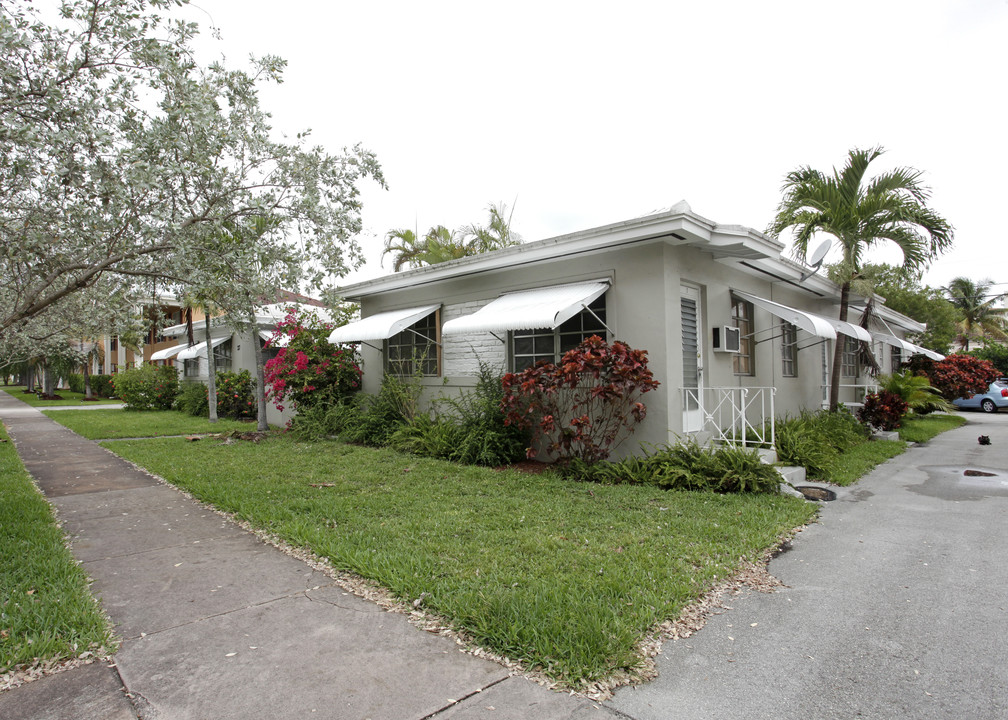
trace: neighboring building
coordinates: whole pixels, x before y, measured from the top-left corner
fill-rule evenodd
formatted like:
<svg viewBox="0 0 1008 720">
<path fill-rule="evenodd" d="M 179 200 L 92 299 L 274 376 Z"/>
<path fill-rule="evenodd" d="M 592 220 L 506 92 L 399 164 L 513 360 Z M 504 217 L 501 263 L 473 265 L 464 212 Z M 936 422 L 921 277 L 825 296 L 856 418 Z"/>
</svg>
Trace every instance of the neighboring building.
<svg viewBox="0 0 1008 720">
<path fill-rule="evenodd" d="M 903 340 L 905 333 L 923 331 L 923 326 L 883 306 L 869 331 L 855 325 L 861 313 L 851 310 L 852 323 L 838 322 L 839 287 L 817 274 L 803 279 L 804 267 L 782 256 L 784 245 L 751 228 L 717 223 L 696 215 L 684 201 L 670 210 L 610 225 L 391 275 L 341 288 L 343 297 L 361 304 L 361 320 L 333 331 L 332 342 L 360 342 L 365 391 L 376 393 L 385 372 L 422 373 L 428 397 L 473 386 L 482 362 L 504 370 L 520 370 L 540 360 L 555 360 L 592 333 L 646 350 L 659 389 L 643 398 L 649 410 L 632 443 L 666 443 L 688 433 L 745 433 L 749 439 L 763 432 L 764 420 L 824 405 L 834 342 L 845 342 L 842 400 L 855 404 L 874 383 L 859 357 L 863 342 L 872 348 L 885 373 L 911 354 L 926 351 Z M 899 358 L 887 349 L 899 348 Z"/>
</svg>

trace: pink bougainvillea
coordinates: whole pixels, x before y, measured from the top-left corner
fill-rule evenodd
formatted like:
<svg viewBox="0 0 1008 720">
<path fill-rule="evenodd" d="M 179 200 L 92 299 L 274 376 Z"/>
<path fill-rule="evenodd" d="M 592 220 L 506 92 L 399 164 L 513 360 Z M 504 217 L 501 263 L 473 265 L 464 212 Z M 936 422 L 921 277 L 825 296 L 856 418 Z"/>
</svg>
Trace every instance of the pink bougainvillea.
<svg viewBox="0 0 1008 720">
<path fill-rule="evenodd" d="M 353 346 L 333 345 L 327 340 L 333 325 L 320 322 L 312 312 L 300 313 L 293 307 L 279 324 L 265 347 L 269 347 L 283 338 L 287 339 L 286 346 L 279 348 L 276 356 L 265 364 L 266 397 L 281 411 L 289 401 L 295 409 L 334 403 L 356 391 L 360 386 L 361 372 Z"/>
</svg>

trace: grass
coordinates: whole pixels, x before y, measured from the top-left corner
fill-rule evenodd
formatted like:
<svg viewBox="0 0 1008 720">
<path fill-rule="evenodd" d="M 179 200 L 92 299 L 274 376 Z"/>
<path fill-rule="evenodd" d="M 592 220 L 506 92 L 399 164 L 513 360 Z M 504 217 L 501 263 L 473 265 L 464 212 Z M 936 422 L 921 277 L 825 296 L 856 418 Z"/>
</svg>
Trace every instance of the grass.
<svg viewBox="0 0 1008 720">
<path fill-rule="evenodd" d="M 830 467 L 828 481 L 835 484 L 843 486 L 851 485 L 870 471 L 876 466 L 906 451 L 906 443 L 900 440 L 872 440 L 853 446 L 840 453 Z"/>
<path fill-rule="evenodd" d="M 959 415 L 947 414 L 930 414 L 921 416 L 912 416 L 903 420 L 899 429 L 899 436 L 903 441 L 921 443 L 926 442 L 941 433 L 967 424 L 967 420 Z"/>
<path fill-rule="evenodd" d="M 786 534 L 814 517 L 815 508 L 800 499 L 774 495 L 726 495 L 580 483 L 563 480 L 551 473 L 535 476 L 456 464 L 334 442 L 304 443 L 286 435 L 274 435 L 259 443 L 186 442 L 180 439 L 124 440 L 105 445 L 205 501 L 277 536 L 296 547 L 307 547 L 339 568 L 376 581 L 406 602 L 417 600 L 491 651 L 519 660 L 573 687 L 637 666 L 637 646 L 649 630 L 702 596 L 715 582 L 735 572 L 743 558 L 754 560 Z"/>
<path fill-rule="evenodd" d="M 35 394 L 28 394 L 24 393 L 26 386 L 0 386 L 0 389 L 21 401 L 35 407 L 44 407 L 74 405 L 88 406 L 106 404 L 120 404 L 122 400 L 101 398 L 91 401 L 84 401 L 84 394 L 64 389 L 55 391 L 63 399 L 53 400 L 42 400 Z"/>
<path fill-rule="evenodd" d="M 35 487 L 1 425 L 0 427 L 0 582 L 0 674 L 17 666 L 78 657 L 87 652 L 102 656 L 112 648 L 113 640 L 108 621 L 89 592 L 87 577 L 71 556 L 49 505 Z"/>
<path fill-rule="evenodd" d="M 216 433 L 226 432 L 230 430 L 255 430 L 255 423 L 224 419 L 212 424 L 207 418 L 191 416 L 177 411 L 131 411 L 123 409 L 102 410 L 65 410 L 43 411 L 46 415 L 88 439 L 109 439 Z"/>
</svg>

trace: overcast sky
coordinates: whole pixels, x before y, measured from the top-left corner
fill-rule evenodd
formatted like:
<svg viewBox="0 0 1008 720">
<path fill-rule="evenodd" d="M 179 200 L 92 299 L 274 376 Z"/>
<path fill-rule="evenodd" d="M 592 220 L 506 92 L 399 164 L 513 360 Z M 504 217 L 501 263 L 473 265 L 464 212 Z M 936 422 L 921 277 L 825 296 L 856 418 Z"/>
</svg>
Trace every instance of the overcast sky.
<svg viewBox="0 0 1008 720">
<path fill-rule="evenodd" d="M 924 281 L 939 286 L 958 274 L 1008 283 L 1005 244 L 1006 92 L 1008 0 L 906 0 L 663 2 L 444 2 L 201 0 L 192 15 L 204 28 L 206 48 L 239 66 L 252 54 L 278 54 L 289 61 L 284 83 L 261 94 L 279 129 L 291 134 L 310 127 L 314 141 L 332 151 L 359 142 L 377 154 L 390 188 L 364 187 L 364 247 L 370 262 L 348 282 L 391 272 L 380 264 L 383 237 L 390 228 L 456 227 L 485 220 L 488 203 L 515 204 L 513 226 L 528 242 L 643 215 L 686 199 L 697 213 L 715 221 L 764 229 L 774 215 L 785 173 L 804 164 L 825 171 L 842 164 L 849 148 L 882 145 L 888 152 L 874 164 L 884 169 L 906 164 L 921 170 L 933 191 L 932 206 L 956 227 L 956 247 L 931 268 Z M 209 24 L 219 27 L 222 41 L 209 39 Z"/>
</svg>

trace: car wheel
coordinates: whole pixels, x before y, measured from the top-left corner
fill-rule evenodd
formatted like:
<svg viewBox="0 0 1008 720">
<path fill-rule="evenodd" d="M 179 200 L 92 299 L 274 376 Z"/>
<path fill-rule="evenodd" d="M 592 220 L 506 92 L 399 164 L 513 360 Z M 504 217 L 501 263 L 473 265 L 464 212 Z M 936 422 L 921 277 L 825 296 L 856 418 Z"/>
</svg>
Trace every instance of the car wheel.
<svg viewBox="0 0 1008 720">
<path fill-rule="evenodd" d="M 984 412 L 988 413 L 992 413 L 997 412 L 997 407 L 993 400 L 988 399 L 984 399 L 981 404 L 981 408 Z"/>
</svg>

